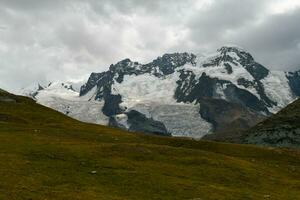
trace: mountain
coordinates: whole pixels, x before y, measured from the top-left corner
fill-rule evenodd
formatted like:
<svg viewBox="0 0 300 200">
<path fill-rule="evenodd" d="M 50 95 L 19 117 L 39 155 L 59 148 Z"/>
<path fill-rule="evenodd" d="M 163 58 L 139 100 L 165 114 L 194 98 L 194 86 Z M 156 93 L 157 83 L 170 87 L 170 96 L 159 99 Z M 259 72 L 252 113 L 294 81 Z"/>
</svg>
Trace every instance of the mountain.
<svg viewBox="0 0 300 200">
<path fill-rule="evenodd" d="M 192 199 L 221 200 L 229 199 L 233 200 L 246 199 L 299 199 L 300 193 L 300 159 L 299 152 L 289 150 L 257 147 L 249 145 L 226 144 L 170 137 L 152 136 L 141 134 L 135 134 L 118 129 L 92 124 L 82 123 L 54 110 L 36 103 L 33 99 L 21 96 L 16 96 L 0 90 L 0 199 L 81 199 L 85 200 L 104 199 L 130 199 L 134 200 L 145 199 L 156 199 L 173 200 Z"/>
<path fill-rule="evenodd" d="M 208 134 L 215 132 L 222 132 L 228 129 L 235 130 L 243 130 L 251 127 L 267 117 L 283 108 L 299 96 L 299 72 L 289 72 L 271 71 L 254 60 L 250 53 L 238 47 L 224 46 L 215 53 L 207 56 L 199 56 L 189 53 L 180 53 L 166 54 L 147 64 L 142 64 L 126 59 L 110 66 L 107 71 L 99 73 L 92 73 L 87 81 L 80 89 L 78 96 L 74 94 L 74 98 L 63 98 L 59 93 L 58 98 L 51 96 L 50 101 L 45 97 L 49 94 L 48 89 L 40 91 L 36 98 L 38 102 L 63 112 L 77 119 L 121 128 L 132 131 L 139 131 L 163 135 L 182 136 L 191 137 L 199 139 Z M 95 110 L 89 111 L 84 104 L 90 104 L 94 106 Z"/>
</svg>

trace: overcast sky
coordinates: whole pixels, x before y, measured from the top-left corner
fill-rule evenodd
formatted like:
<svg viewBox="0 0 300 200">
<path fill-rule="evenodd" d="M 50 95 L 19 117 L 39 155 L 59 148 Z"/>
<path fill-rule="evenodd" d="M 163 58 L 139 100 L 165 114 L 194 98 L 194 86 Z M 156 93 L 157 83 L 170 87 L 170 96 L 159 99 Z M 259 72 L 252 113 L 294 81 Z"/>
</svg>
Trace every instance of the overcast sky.
<svg viewBox="0 0 300 200">
<path fill-rule="evenodd" d="M 99 72 L 108 69 L 109 65 L 122 59 L 127 58 L 144 63 L 150 61 L 164 53 L 179 52 L 205 53 L 214 51 L 223 45 L 230 44 L 235 44 L 242 47 L 252 53 L 255 59 L 271 69 L 291 70 L 300 69 L 300 0 L 176 0 L 58 0 L 0 0 L 0 88 L 12 90 L 37 82 L 87 78 L 91 72 Z"/>
</svg>

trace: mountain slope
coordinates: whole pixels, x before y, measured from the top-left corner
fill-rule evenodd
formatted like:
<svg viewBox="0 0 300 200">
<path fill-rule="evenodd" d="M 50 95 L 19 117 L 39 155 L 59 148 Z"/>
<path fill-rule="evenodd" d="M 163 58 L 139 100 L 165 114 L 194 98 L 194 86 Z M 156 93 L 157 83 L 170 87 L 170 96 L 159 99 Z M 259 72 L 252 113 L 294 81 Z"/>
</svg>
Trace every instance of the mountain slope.
<svg viewBox="0 0 300 200">
<path fill-rule="evenodd" d="M 0 199 L 85 199 L 128 199 L 132 200 L 145 199 L 220 199 L 262 199 L 266 198 L 279 199 L 299 199 L 300 193 L 300 154 L 296 152 L 280 149 L 268 149 L 251 146 L 205 142 L 200 142 L 184 139 L 166 137 L 148 136 L 141 134 L 134 134 L 103 126 L 82 123 L 53 110 L 37 104 L 31 99 L 0 92 Z"/>
<path fill-rule="evenodd" d="M 248 143 L 255 144 L 272 146 L 289 147 L 300 147 L 300 98 L 276 114 L 267 119 L 251 129 L 242 137 L 243 142 Z"/>
<path fill-rule="evenodd" d="M 72 85 L 64 83 L 58 83 L 39 89 L 35 90 L 34 97 L 39 103 L 55 109 L 81 121 L 113 126 L 132 131 L 139 131 L 163 135 L 184 136 L 199 139 L 206 135 L 219 131 L 228 131 L 229 127 L 234 130 L 248 129 L 273 113 L 275 113 L 293 101 L 299 94 L 300 79 L 298 72 L 290 73 L 271 71 L 254 60 L 250 53 L 238 47 L 225 46 L 219 49 L 213 54 L 205 56 L 198 56 L 188 53 L 180 53 L 166 54 L 146 64 L 142 64 L 126 59 L 110 66 L 107 71 L 99 73 L 92 73 L 86 83 L 77 91 L 72 90 Z M 220 108 L 224 116 L 217 113 Z M 225 115 L 230 112 L 234 117 Z"/>
</svg>

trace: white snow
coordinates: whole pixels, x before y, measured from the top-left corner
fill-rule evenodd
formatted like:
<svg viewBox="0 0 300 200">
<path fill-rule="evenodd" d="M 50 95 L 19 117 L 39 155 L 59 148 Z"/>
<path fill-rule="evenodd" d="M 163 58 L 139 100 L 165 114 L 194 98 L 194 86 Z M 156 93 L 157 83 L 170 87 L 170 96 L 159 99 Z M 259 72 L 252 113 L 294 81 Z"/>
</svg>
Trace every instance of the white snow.
<svg viewBox="0 0 300 200">
<path fill-rule="evenodd" d="M 130 125 L 127 120 L 128 120 L 128 118 L 126 114 L 119 114 L 115 116 L 116 121 L 120 124 L 122 125 L 127 129 L 131 128 L 130 127 Z"/>
<path fill-rule="evenodd" d="M 37 102 L 38 103 L 56 110 L 65 114 L 73 118 L 84 122 L 93 123 L 104 125 L 108 125 L 108 117 L 102 113 L 102 108 L 105 102 L 99 101 L 90 100 L 92 96 L 96 92 L 96 87 L 87 94 L 87 96 L 79 97 L 79 92 L 69 89 L 71 85 L 73 86 L 71 82 L 54 82 L 44 89 L 39 91 L 35 98 L 36 98 Z"/>
<path fill-rule="evenodd" d="M 58 97 L 66 99 L 72 99 L 78 96 L 78 92 L 74 91 L 75 90 L 67 89 L 72 85 L 61 82 L 53 82 L 47 87 L 39 92 L 39 94 L 35 97 L 39 100 L 46 99 L 50 97 Z"/>
<path fill-rule="evenodd" d="M 122 96 L 123 106 L 130 107 L 134 106 L 134 105 L 148 100 L 167 104 L 176 103 L 176 101 L 173 96 L 177 86 L 176 82 L 178 79 L 179 73 L 175 73 L 164 77 L 158 78 L 153 75 L 149 74 L 144 74 L 136 76 L 137 75 L 125 75 L 122 83 L 115 82 L 112 86 L 112 94 L 121 94 Z"/>
<path fill-rule="evenodd" d="M 216 98 L 225 99 L 226 101 L 226 95 L 225 97 L 224 90 L 226 89 L 227 85 L 226 84 L 222 85 L 218 83 L 216 87 L 216 94 L 214 94 L 218 97 Z"/>
<path fill-rule="evenodd" d="M 183 136 L 196 138 L 200 138 L 209 133 L 212 127 L 209 123 L 202 119 L 199 113 L 199 105 L 179 103 L 174 99 L 174 93 L 177 86 L 176 82 L 178 79 L 179 73 L 175 73 L 162 78 L 158 78 L 150 74 L 125 76 L 123 82 L 120 84 L 116 82 L 113 85 L 114 94 L 120 94 L 122 97 L 122 101 L 121 106 L 125 107 L 129 110 L 136 110 L 144 114 L 149 118 L 152 118 L 165 124 L 167 130 L 171 132 L 173 136 Z M 122 123 L 123 125 L 128 126 L 127 124 Z"/>
<path fill-rule="evenodd" d="M 236 60 L 240 60 L 240 57 L 234 52 L 227 52 L 227 55 L 231 57 Z"/>
<path fill-rule="evenodd" d="M 103 114 L 101 110 L 104 104 L 104 102 L 93 101 L 89 101 L 81 100 L 79 97 L 75 98 L 66 98 L 56 97 L 52 95 L 47 97 L 46 98 L 47 95 L 43 92 L 42 91 L 43 98 L 36 97 L 38 98 L 37 103 L 38 103 L 56 110 L 65 114 L 71 117 L 80 121 L 97 124 L 106 125 L 108 124 L 108 117 Z"/>
<path fill-rule="evenodd" d="M 278 112 L 279 110 L 283 108 L 294 100 L 295 100 L 295 98 L 290 88 L 288 83 L 288 79 L 286 77 L 285 72 L 277 71 L 271 71 L 268 76 L 261 80 L 264 86 L 266 95 L 272 100 L 278 103 L 278 105 L 272 108 L 270 108 L 270 111 L 274 113 Z"/>
<path fill-rule="evenodd" d="M 138 111 L 144 114 L 148 117 L 161 122 L 165 125 L 168 131 L 172 133 L 172 136 L 180 137 L 184 136 L 185 137 L 189 137 L 199 139 L 206 135 L 210 133 L 212 129 L 212 125 L 201 118 L 199 111 L 200 108 L 199 105 L 191 104 L 180 103 L 166 104 L 158 102 L 150 101 L 146 101 L 141 103 L 137 104 L 130 108 Z"/>
</svg>

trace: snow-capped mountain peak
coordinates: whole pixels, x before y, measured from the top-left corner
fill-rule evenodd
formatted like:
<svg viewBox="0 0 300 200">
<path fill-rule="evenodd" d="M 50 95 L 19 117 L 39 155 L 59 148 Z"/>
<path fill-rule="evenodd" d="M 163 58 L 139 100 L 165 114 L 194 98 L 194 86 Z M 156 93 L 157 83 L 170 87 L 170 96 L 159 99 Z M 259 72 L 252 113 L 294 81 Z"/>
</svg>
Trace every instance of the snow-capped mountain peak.
<svg viewBox="0 0 300 200">
<path fill-rule="evenodd" d="M 268 75 L 269 71 L 269 70 L 260 64 L 256 62 L 250 53 L 241 48 L 237 47 L 228 46 L 224 46 L 217 50 L 217 51 L 218 52 L 213 55 L 208 57 L 206 60 L 202 61 L 201 65 L 204 67 L 222 67 L 226 70 L 228 74 L 231 74 L 233 70 L 232 68 L 235 66 L 242 67 L 246 69 L 251 75 L 254 79 L 259 80 L 263 79 L 264 78 Z"/>
<path fill-rule="evenodd" d="M 278 74 L 271 72 L 265 67 L 255 61 L 252 55 L 248 52 L 241 48 L 233 46 L 224 46 L 217 50 L 217 52 L 205 58 L 197 58 L 195 54 L 183 53 L 164 54 L 164 55 L 147 64 L 142 64 L 126 59 L 114 65 L 111 65 L 108 71 L 96 74 L 92 73 L 89 80 L 81 89 L 80 95 L 83 96 L 92 89 L 96 92 L 94 96 L 97 101 L 105 102 L 102 111 L 111 118 L 121 114 L 122 116 L 131 110 L 136 110 L 155 120 L 162 121 L 170 132 L 175 133 L 174 124 L 170 124 L 169 118 L 164 118 L 158 110 L 162 105 L 169 110 L 163 115 L 171 115 L 168 112 L 177 112 L 169 107 L 170 106 L 179 110 L 182 105 L 193 107 L 201 106 L 204 100 L 211 99 L 222 99 L 228 102 L 241 105 L 246 108 L 261 114 L 267 115 L 280 109 L 295 98 L 292 90 L 285 89 L 290 88 L 289 79 L 283 74 Z M 199 117 L 197 122 L 201 122 L 198 127 L 206 127 L 206 131 L 210 129 Z M 206 132 L 199 133 L 199 131 L 190 129 L 189 134 L 194 136 L 198 133 L 200 136 Z M 266 84 L 271 88 L 264 88 Z M 275 83 L 279 81 L 281 85 Z M 184 120 L 184 123 L 189 123 Z"/>
<path fill-rule="evenodd" d="M 191 53 L 177 53 L 165 54 L 149 63 L 143 64 L 126 59 L 111 65 L 107 71 L 91 74 L 87 82 L 81 86 L 80 90 L 73 88 L 75 84 L 56 82 L 38 91 L 35 97 L 39 103 L 46 105 L 81 120 L 115 126 L 133 131 L 141 131 L 165 135 L 184 136 L 199 138 L 214 131 L 221 131 L 229 127 L 246 128 L 256 123 L 267 115 L 276 112 L 300 95 L 300 82 L 299 73 L 272 72 L 257 62 L 250 53 L 241 48 L 233 46 L 224 46 L 208 56 L 197 56 Z"/>
<path fill-rule="evenodd" d="M 33 84 L 25 88 L 21 89 L 21 90 L 19 93 L 22 95 L 28 96 L 34 99 L 36 99 L 38 95 L 44 94 L 47 93 L 47 95 L 51 95 L 52 94 L 55 96 L 78 96 L 78 92 L 76 92 L 73 88 L 72 83 L 68 82 L 61 82 L 55 81 L 57 82 L 49 82 L 49 83 L 44 85 L 37 83 L 38 84 Z"/>
</svg>

